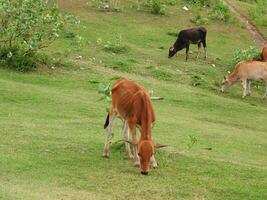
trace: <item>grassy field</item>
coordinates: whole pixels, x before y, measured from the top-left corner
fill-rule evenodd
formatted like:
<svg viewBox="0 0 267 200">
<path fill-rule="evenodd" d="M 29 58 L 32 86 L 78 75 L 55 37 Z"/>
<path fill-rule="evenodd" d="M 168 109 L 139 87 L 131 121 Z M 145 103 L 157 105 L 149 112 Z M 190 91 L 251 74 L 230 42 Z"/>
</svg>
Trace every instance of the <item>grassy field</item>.
<svg viewBox="0 0 267 200">
<path fill-rule="evenodd" d="M 168 6 L 166 16 L 157 16 L 145 11 L 139 11 L 131 7 L 134 1 L 123 3 L 123 12 L 105 13 L 94 8 L 84 0 L 75 1 L 57 0 L 63 12 L 76 14 L 82 22 L 79 27 L 70 27 L 69 31 L 80 35 L 84 38 L 80 47 L 74 39 L 64 37 L 43 52 L 66 64 L 23 74 L 1 68 L 0 71 L 0 200 L 58 200 L 149 199 L 158 200 L 165 199 L 202 200 L 267 200 L 267 148 L 266 101 L 261 100 L 264 90 L 263 85 L 253 85 L 252 96 L 241 100 L 241 85 L 236 85 L 223 95 L 219 93 L 220 82 L 227 71 L 232 69 L 232 60 L 234 49 L 245 48 L 253 44 L 253 40 L 238 21 L 234 20 L 230 23 L 213 22 L 206 26 L 208 30 L 208 60 L 195 59 L 197 47 L 192 45 L 189 61 L 185 62 L 185 51 L 180 52 L 172 59 L 167 59 L 168 47 L 177 39 L 167 33 L 174 33 L 183 28 L 194 26 L 190 21 L 197 9 L 190 6 L 188 12 L 182 10 L 183 3 L 173 6 Z M 148 89 L 153 91 L 155 96 L 162 96 L 165 100 L 153 102 L 158 119 L 152 131 L 155 142 L 170 145 L 155 152 L 159 168 L 150 170 L 149 176 L 141 176 L 139 171 L 125 155 L 122 143 L 114 143 L 121 139 L 121 120 L 116 120 L 109 160 L 101 158 L 104 141 L 104 132 L 103 128 L 108 102 L 97 100 L 102 96 L 98 93 L 99 83 L 112 83 L 119 77 L 125 77 L 136 80 L 144 85 Z M 119 45 L 123 52 L 115 53 L 111 50 L 114 45 Z M 192 146 L 192 137 L 197 141 Z"/>
</svg>

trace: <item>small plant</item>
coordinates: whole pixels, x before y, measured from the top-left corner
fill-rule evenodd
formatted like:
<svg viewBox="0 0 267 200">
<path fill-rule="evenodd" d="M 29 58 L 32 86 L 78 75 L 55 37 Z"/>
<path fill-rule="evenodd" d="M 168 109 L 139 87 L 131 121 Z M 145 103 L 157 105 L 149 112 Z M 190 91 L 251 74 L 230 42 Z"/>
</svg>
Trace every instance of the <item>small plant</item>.
<svg viewBox="0 0 267 200">
<path fill-rule="evenodd" d="M 205 25 L 209 23 L 209 19 L 205 17 L 201 16 L 201 14 L 199 14 L 194 18 L 189 20 L 196 25 Z"/>
<path fill-rule="evenodd" d="M 227 22 L 229 21 L 231 16 L 229 8 L 222 0 L 217 1 L 216 3 L 210 12 L 209 12 L 211 19 L 220 21 Z"/>
<path fill-rule="evenodd" d="M 98 93 L 102 95 L 100 99 L 98 100 L 106 100 L 107 102 L 111 102 L 111 85 L 109 82 L 108 84 L 100 83 L 99 86 Z"/>
<path fill-rule="evenodd" d="M 185 0 L 185 3 L 190 4 L 194 4 L 199 6 L 203 6 L 201 7 L 206 6 L 210 6 L 210 0 Z"/>
<path fill-rule="evenodd" d="M 122 9 L 121 5 L 120 0 L 94 0 L 94 4 L 98 9 L 109 12 L 121 12 L 122 10 Z"/>
<path fill-rule="evenodd" d="M 163 2 L 162 0 L 145 0 L 145 3 L 144 4 L 150 8 L 151 8 L 151 12 L 154 14 L 156 14 L 165 15 L 166 13 L 166 6 Z"/>
<path fill-rule="evenodd" d="M 232 61 L 233 61 L 234 64 L 236 64 L 242 61 L 249 60 L 256 60 L 260 59 L 260 54 L 258 50 L 255 46 L 250 46 L 249 48 L 245 49 L 239 49 L 235 50 Z"/>
<path fill-rule="evenodd" d="M 188 149 L 190 149 L 194 146 L 193 145 L 197 143 L 197 138 L 195 136 L 191 135 L 187 136 L 189 137 L 189 143 L 187 145 Z"/>
<path fill-rule="evenodd" d="M 119 33 L 116 37 L 116 39 L 114 43 L 113 43 L 109 41 L 108 41 L 103 45 L 103 49 L 108 52 L 110 52 L 116 54 L 120 54 L 125 53 L 129 51 L 129 47 L 127 47 L 127 46 L 123 44 L 122 39 L 122 35 L 120 34 Z M 98 44 L 100 44 L 103 42 L 99 40 L 98 39 Z"/>
</svg>

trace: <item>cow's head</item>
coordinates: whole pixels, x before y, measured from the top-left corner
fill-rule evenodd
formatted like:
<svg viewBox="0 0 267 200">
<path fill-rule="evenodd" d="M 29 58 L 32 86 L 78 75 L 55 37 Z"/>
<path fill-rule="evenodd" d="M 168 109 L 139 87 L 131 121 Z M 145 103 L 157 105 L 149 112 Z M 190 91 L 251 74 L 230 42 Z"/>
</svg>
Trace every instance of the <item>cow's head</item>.
<svg viewBox="0 0 267 200">
<path fill-rule="evenodd" d="M 221 84 L 221 91 L 222 93 L 226 91 L 225 90 L 229 88 L 232 84 L 232 83 L 229 79 L 228 77 L 224 77 L 224 78 Z"/>
<path fill-rule="evenodd" d="M 178 50 L 173 46 L 172 45 L 169 49 L 168 59 L 169 58 L 170 58 L 174 56 L 177 52 Z"/>
<path fill-rule="evenodd" d="M 167 146 L 167 145 L 156 144 L 156 145 L 150 140 L 140 140 L 138 144 L 138 153 L 140 161 L 140 166 L 141 174 L 146 175 L 148 174 L 149 167 L 151 158 L 154 153 L 154 148 L 159 148 Z"/>
</svg>

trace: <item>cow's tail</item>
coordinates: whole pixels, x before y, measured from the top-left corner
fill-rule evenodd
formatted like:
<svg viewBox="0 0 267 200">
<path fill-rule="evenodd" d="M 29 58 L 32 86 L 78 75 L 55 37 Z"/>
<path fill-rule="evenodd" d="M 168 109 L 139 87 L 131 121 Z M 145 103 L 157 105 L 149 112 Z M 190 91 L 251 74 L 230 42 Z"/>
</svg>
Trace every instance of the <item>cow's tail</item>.
<svg viewBox="0 0 267 200">
<path fill-rule="evenodd" d="M 104 125 L 104 129 L 106 129 L 109 124 L 109 112 L 106 118 L 105 124 Z"/>
</svg>

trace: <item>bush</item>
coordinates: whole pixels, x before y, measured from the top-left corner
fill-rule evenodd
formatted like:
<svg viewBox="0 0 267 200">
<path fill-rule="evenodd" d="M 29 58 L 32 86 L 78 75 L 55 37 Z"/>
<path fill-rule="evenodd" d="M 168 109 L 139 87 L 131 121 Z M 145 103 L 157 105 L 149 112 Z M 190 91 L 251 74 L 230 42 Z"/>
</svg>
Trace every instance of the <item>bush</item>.
<svg viewBox="0 0 267 200">
<path fill-rule="evenodd" d="M 151 8 L 151 12 L 154 14 L 156 14 L 165 15 L 166 13 L 166 5 L 161 1 L 163 0 L 145 0 L 145 5 Z"/>
<path fill-rule="evenodd" d="M 225 22 L 228 22 L 230 18 L 231 14 L 228 6 L 221 0 L 217 1 L 216 3 L 210 12 L 211 19 Z"/>
<path fill-rule="evenodd" d="M 65 19 L 61 15 L 57 6 L 48 4 L 47 1 L 39 0 L 23 0 L 19 1 L 15 0 L 0 0 L 0 17 L 3 21 L 0 25 L 1 59 L 4 64 L 10 67 L 12 67 L 21 71 L 27 71 L 35 67 L 35 63 L 36 53 L 41 49 L 50 45 L 53 41 L 57 39 L 62 32 L 65 23 Z"/>
<path fill-rule="evenodd" d="M 233 61 L 233 64 L 236 64 L 242 61 L 249 60 L 259 60 L 260 58 L 260 53 L 256 47 L 254 46 L 250 46 L 249 48 L 245 49 L 239 49 L 235 50 L 232 61 Z"/>
<path fill-rule="evenodd" d="M 205 17 L 202 17 L 199 13 L 195 18 L 189 20 L 196 25 L 205 25 L 209 23 L 209 19 Z"/>
</svg>

